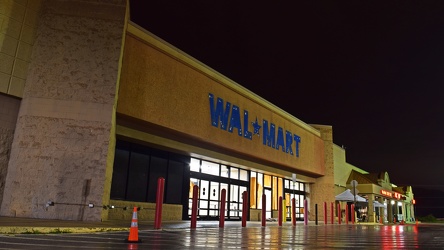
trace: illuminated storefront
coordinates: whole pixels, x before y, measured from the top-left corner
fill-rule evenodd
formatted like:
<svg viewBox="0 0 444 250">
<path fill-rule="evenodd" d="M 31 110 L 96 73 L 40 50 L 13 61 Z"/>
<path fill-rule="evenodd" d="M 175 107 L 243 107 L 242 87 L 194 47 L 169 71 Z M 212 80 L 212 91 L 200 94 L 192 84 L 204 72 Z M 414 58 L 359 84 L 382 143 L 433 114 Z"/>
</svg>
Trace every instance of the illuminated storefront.
<svg viewBox="0 0 444 250">
<path fill-rule="evenodd" d="M 365 198 L 367 202 L 360 204 L 360 210 L 358 214 L 361 221 L 370 222 L 377 222 L 382 223 L 391 222 L 412 221 L 415 214 L 410 212 L 410 207 L 406 208 L 409 203 L 405 202 L 406 196 L 396 191 L 398 188 L 389 181 L 388 174 L 384 172 L 378 175 L 376 174 L 363 174 L 352 170 L 350 175 L 349 180 L 358 180 L 359 184 L 359 195 Z M 411 187 L 408 187 L 411 191 Z"/>
<path fill-rule="evenodd" d="M 148 203 L 155 203 L 155 198 L 157 178 L 166 176 L 165 203 L 182 205 L 186 208 L 183 214 L 183 219 L 189 219 L 191 215 L 191 203 L 193 186 L 198 186 L 198 215 L 201 220 L 214 220 L 219 218 L 220 195 L 223 188 L 227 193 L 227 201 L 225 217 L 229 220 L 241 220 L 242 213 L 241 209 L 243 203 L 242 194 L 245 190 L 250 194 L 249 201 L 252 221 L 259 219 L 258 215 L 262 209 L 262 193 L 267 196 L 266 219 L 276 218 L 279 197 L 282 196 L 287 206 L 287 219 L 290 220 L 290 202 L 292 198 L 296 198 L 296 219 L 303 220 L 303 201 L 305 197 L 305 183 L 297 182 L 280 177 L 209 161 L 165 151 L 122 140 L 117 141 L 111 193 L 111 199 L 115 200 Z M 188 200 L 183 198 L 187 196 Z"/>
<path fill-rule="evenodd" d="M 367 222 L 388 223 L 407 221 L 413 221 L 415 216 L 414 212 L 413 195 L 411 186 L 403 187 L 398 187 L 391 183 L 388 172 L 374 173 L 370 173 L 350 164 L 345 161 L 345 149 L 336 145 L 334 146 L 335 168 L 335 191 L 337 195 L 347 189 L 353 190 L 352 181 L 356 181 L 357 185 L 356 187 L 358 195 L 366 199 L 366 202 L 360 202 L 357 206 L 357 214 L 359 221 Z"/>
<path fill-rule="evenodd" d="M 290 200 L 296 199 L 296 219 L 302 219 L 305 211 L 313 221 L 315 204 L 334 203 L 335 195 L 347 188 L 351 167 L 345 160 L 345 152 L 338 154 L 342 149 L 333 144 L 333 127 L 326 125 L 309 125 L 236 83 L 130 21 L 128 1 L 72 1 L 10 1 L 10 10 L 23 10 L 35 19 L 27 20 L 18 12 L 9 13 L 19 17 L 3 16 L 7 22 L 23 25 L 24 29 L 7 29 L 3 40 L 8 39 L 8 46 L 1 51 L 7 65 L 20 65 L 24 67 L 2 67 L 0 102 L 6 111 L 1 113 L 0 134 L 4 142 L 0 146 L 0 196 L 2 216 L 98 221 L 110 219 L 129 219 L 131 215 L 126 208 L 137 205 L 143 208 L 138 214 L 141 219 L 152 220 L 157 177 L 165 178 L 164 220 L 188 219 L 189 215 L 190 190 L 196 184 L 199 188 L 199 215 L 201 219 L 215 219 L 218 215 L 218 201 L 221 189 L 226 189 L 228 194 L 226 218 L 235 220 L 241 217 L 242 192 L 248 191 L 249 220 L 259 220 L 259 212 L 265 208 L 268 218 L 276 218 L 279 198 L 284 197 L 285 217 L 290 218 Z M 359 185 L 360 192 L 387 205 L 390 212 L 392 198 L 383 196 L 376 187 L 392 192 L 392 186 L 363 178 Z M 408 188 L 394 191 L 400 193 L 404 218 L 413 217 L 413 192 Z M 299 103 L 295 94 L 295 106 L 301 109 L 313 103 Z M 271 81 L 268 91 L 287 91 L 274 89 Z M 262 208 L 262 198 L 265 193 L 266 207 Z M 303 208 L 304 200 L 308 201 L 308 208 Z M 323 213 L 319 213 L 319 220 L 323 221 Z M 325 100 L 312 100 L 321 103 Z M 125 209 L 107 209 L 112 207 Z"/>
<path fill-rule="evenodd" d="M 192 187 L 197 185 L 199 189 L 199 196 L 198 200 L 199 208 L 199 217 L 202 219 L 215 219 L 219 218 L 220 194 L 222 189 L 227 190 L 227 201 L 225 218 L 233 220 L 239 220 L 242 216 L 241 208 L 243 203 L 242 194 L 246 190 L 249 194 L 249 207 L 252 211 L 250 217 L 252 220 L 256 220 L 259 213 L 254 213 L 255 210 L 262 211 L 262 194 L 266 194 L 266 219 L 276 218 L 276 215 L 273 216 L 273 211 L 278 211 L 278 204 L 279 196 L 285 197 L 284 199 L 289 202 L 293 197 L 293 191 L 298 193 L 297 200 L 303 201 L 305 196 L 304 188 L 304 184 L 300 182 L 296 182 L 297 188 L 292 189 L 288 186 L 289 180 L 279 177 L 225 165 L 197 159 L 191 157 L 190 172 L 190 189 L 189 196 L 188 217 L 191 217 Z M 304 219 L 299 211 L 303 203 L 298 201 L 297 212 L 297 218 Z M 290 219 L 290 214 L 287 215 L 288 219 Z M 284 181 L 286 185 L 284 190 Z"/>
<path fill-rule="evenodd" d="M 131 23 L 127 32 L 117 109 L 117 123 L 116 134 L 120 143 L 132 143 L 139 147 L 149 147 L 162 152 L 166 155 L 178 155 L 185 163 L 181 180 L 182 186 L 175 203 L 182 206 L 182 219 L 188 219 L 191 211 L 192 186 L 199 186 L 198 207 L 198 215 L 200 219 L 217 219 L 219 215 L 219 202 L 221 190 L 227 190 L 227 209 L 225 215 L 227 219 L 238 220 L 242 215 L 242 192 L 248 191 L 249 220 L 260 220 L 260 210 L 265 209 L 267 219 L 277 218 L 279 196 L 285 201 L 286 217 L 290 219 L 290 200 L 296 198 L 296 219 L 303 219 L 303 206 L 305 198 L 311 202 L 309 209 L 316 203 L 331 200 L 333 196 L 332 173 L 333 166 L 331 160 L 326 157 L 325 150 L 331 150 L 331 127 L 327 126 L 316 127 L 308 125 L 278 108 L 162 41 Z M 111 196 L 110 203 L 128 204 L 136 200 Z M 112 195 L 119 188 L 120 184 L 113 184 L 121 175 L 113 175 Z M 147 184 L 149 193 L 154 179 L 148 174 L 146 178 L 149 183 L 141 182 L 142 186 Z M 171 180 L 166 172 L 166 187 L 170 186 Z M 262 207 L 262 194 L 266 197 L 266 208 Z M 115 160 L 114 170 L 119 169 L 119 161 Z M 297 174 L 297 181 L 292 180 L 293 174 Z M 110 211 L 110 217 L 116 216 L 114 211 Z M 170 171 L 170 167 L 165 162 L 166 170 Z M 172 191 L 167 191 L 166 196 L 170 196 Z M 316 181 L 323 176 L 323 182 Z M 131 174 L 140 178 L 140 174 Z M 144 202 L 153 202 L 147 198 Z"/>
<path fill-rule="evenodd" d="M 333 129 L 327 125 L 309 125 L 212 69 L 130 21 L 129 6 L 125 0 L 117 3 L 79 1 L 73 0 L 62 5 L 51 1 L 41 1 L 43 12 L 29 1 L 21 2 L 13 1 L 13 5 L 34 13 L 38 23 L 33 28 L 39 32 L 29 49 L 35 57 L 29 59 L 29 70 L 21 76 L 19 85 L 11 85 L 17 82 L 17 76 L 8 75 L 8 91 L 21 86 L 21 91 L 6 92 L 0 96 L 0 101 L 14 113 L 1 115 L 6 120 L 0 124 L 2 136 L 7 139 L 1 150 L 0 170 L 5 173 L 0 180 L 1 216 L 10 216 L 97 221 L 111 219 L 128 219 L 131 215 L 126 208 L 134 206 L 142 207 L 138 214 L 141 219 L 152 220 L 156 186 L 158 177 L 165 178 L 164 220 L 188 219 L 189 213 L 190 187 L 199 186 L 199 218 L 212 220 L 218 216 L 218 198 L 222 189 L 227 189 L 227 219 L 240 219 L 241 193 L 248 190 L 249 220 L 259 220 L 258 213 L 265 208 L 268 218 L 276 219 L 279 197 L 284 197 L 286 218 L 290 218 L 289 205 L 292 198 L 296 200 L 296 219 L 303 219 L 304 208 L 313 221 L 315 205 L 334 201 Z M 24 37 L 36 34 L 30 29 L 23 29 Z M 308 104 L 294 102 L 301 109 Z M 262 198 L 265 193 L 266 207 L 262 207 Z M 305 199 L 309 207 L 303 207 Z"/>
</svg>

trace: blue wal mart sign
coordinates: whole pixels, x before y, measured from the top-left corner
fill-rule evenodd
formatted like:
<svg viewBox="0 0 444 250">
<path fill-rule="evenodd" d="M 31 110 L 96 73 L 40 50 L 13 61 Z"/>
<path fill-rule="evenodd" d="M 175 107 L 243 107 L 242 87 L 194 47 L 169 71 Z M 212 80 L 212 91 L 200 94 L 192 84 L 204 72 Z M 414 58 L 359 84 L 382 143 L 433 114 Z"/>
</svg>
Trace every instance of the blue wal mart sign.
<svg viewBox="0 0 444 250">
<path fill-rule="evenodd" d="M 299 146 L 301 142 L 301 138 L 297 135 L 287 130 L 285 132 L 285 137 L 284 135 L 284 131 L 282 127 L 278 126 L 277 133 L 275 124 L 271 123 L 269 124 L 267 120 L 263 119 L 261 127 L 256 116 L 255 122 L 251 122 L 254 131 L 249 131 L 249 114 L 247 110 L 243 109 L 243 122 L 242 122 L 240 109 L 237 105 L 233 105 L 229 102 L 224 103 L 223 98 L 217 98 L 216 102 L 213 94 L 209 92 L 209 99 L 211 122 L 212 126 L 216 127 L 220 127 L 220 129 L 227 131 L 231 133 L 236 129 L 239 136 L 249 140 L 253 140 L 253 135 L 260 136 L 260 131 L 262 127 L 262 141 L 263 145 L 273 148 L 277 150 L 281 149 L 286 154 L 294 155 L 293 150 L 294 147 L 296 157 L 299 157 Z"/>
</svg>

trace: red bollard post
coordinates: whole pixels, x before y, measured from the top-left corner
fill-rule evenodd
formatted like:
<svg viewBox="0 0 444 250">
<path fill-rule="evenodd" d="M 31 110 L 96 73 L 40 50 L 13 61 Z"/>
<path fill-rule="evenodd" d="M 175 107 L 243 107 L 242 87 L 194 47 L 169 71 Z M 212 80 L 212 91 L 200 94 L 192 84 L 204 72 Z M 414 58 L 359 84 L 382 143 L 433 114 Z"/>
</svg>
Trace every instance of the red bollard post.
<svg viewBox="0 0 444 250">
<path fill-rule="evenodd" d="M 341 207 L 339 202 L 338 204 L 338 210 L 337 208 L 338 212 L 338 224 L 341 224 Z"/>
<path fill-rule="evenodd" d="M 355 208 L 354 204 L 351 204 L 351 218 L 352 224 L 355 224 L 355 211 L 354 206 Z"/>
<path fill-rule="evenodd" d="M 278 221 L 278 225 L 281 226 L 282 226 L 282 222 L 283 218 L 282 220 L 283 214 L 283 208 L 282 206 L 283 200 L 282 196 L 279 197 L 278 212 L 278 217 L 279 215 Z"/>
<path fill-rule="evenodd" d="M 347 226 L 349 221 L 347 220 L 349 220 L 348 209 L 348 204 L 346 204 L 345 209 L 345 218 Z"/>
<path fill-rule="evenodd" d="M 265 227 L 266 225 L 266 196 L 264 193 L 262 196 L 262 226 Z"/>
<path fill-rule="evenodd" d="M 335 203 L 331 202 L 331 213 L 330 211 L 331 219 L 331 224 L 334 224 L 334 204 Z"/>
<path fill-rule="evenodd" d="M 219 213 L 220 220 L 219 221 L 219 227 L 222 228 L 224 227 L 225 217 L 225 213 L 226 195 L 226 189 L 222 189 L 221 192 L 221 198 L 220 202 L 221 202 Z"/>
<path fill-rule="evenodd" d="M 164 192 L 164 187 L 165 179 L 159 176 L 157 184 L 156 203 L 155 218 L 154 229 L 160 229 L 161 227 L 162 215 L 162 211 Z"/>
<path fill-rule="evenodd" d="M 191 228 L 196 228 L 197 214 L 197 210 L 198 192 L 198 186 L 196 185 L 194 186 L 193 187 L 192 205 L 191 218 Z"/>
<path fill-rule="evenodd" d="M 248 205 L 247 201 L 248 203 L 247 196 L 248 198 L 247 194 L 248 195 L 247 191 L 244 191 L 242 194 L 243 201 L 242 212 L 242 227 L 246 227 L 247 214 L 248 209 Z"/>
<path fill-rule="evenodd" d="M 308 202 L 306 198 L 304 201 L 304 225 L 308 225 Z"/>
<path fill-rule="evenodd" d="M 324 223 L 326 226 L 327 222 L 327 202 L 324 202 Z"/>
</svg>

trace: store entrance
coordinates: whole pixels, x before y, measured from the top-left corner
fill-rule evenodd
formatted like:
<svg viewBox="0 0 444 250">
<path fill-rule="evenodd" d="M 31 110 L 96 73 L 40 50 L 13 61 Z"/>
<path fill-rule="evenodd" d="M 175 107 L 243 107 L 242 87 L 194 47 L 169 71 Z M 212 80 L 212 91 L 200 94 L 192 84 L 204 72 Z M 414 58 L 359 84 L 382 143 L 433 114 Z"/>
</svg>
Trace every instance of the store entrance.
<svg viewBox="0 0 444 250">
<path fill-rule="evenodd" d="M 221 193 L 224 188 L 226 191 L 226 209 L 224 217 L 228 220 L 240 220 L 242 216 L 242 193 L 247 190 L 247 185 L 239 185 L 232 183 L 227 183 L 211 180 L 191 178 L 190 181 L 192 191 L 192 186 L 197 185 L 198 187 L 198 218 L 202 220 L 217 220 L 221 217 L 219 213 L 220 205 Z M 192 197 L 192 192 L 190 192 L 189 207 L 189 217 L 191 217 Z"/>
<path fill-rule="evenodd" d="M 296 220 L 300 220 L 300 221 L 304 220 L 303 205 L 304 198 L 304 194 L 296 194 L 292 192 L 285 192 L 285 197 L 286 197 L 285 201 L 286 207 L 286 213 L 287 221 L 291 221 L 291 213 L 292 200 L 294 197 L 295 201 L 295 210 Z"/>
<path fill-rule="evenodd" d="M 249 171 L 238 168 L 215 163 L 198 159 L 192 158 L 190 166 L 190 190 L 188 200 L 188 217 L 191 218 L 191 215 L 193 187 L 198 185 L 198 219 L 203 220 L 218 220 L 221 215 L 219 214 L 221 195 L 222 189 L 226 190 L 226 208 L 224 216 L 226 220 L 241 220 L 242 216 L 242 203 L 243 205 L 242 194 L 244 191 L 248 191 L 249 181 Z"/>
<path fill-rule="evenodd" d="M 304 209 L 305 191 L 305 187 L 303 183 L 293 182 L 289 180 L 285 180 L 284 185 L 285 185 L 284 190 L 285 196 L 286 212 L 285 210 L 286 214 L 287 221 L 291 221 L 291 217 L 292 217 L 291 213 L 292 200 L 294 197 L 295 201 L 295 212 L 296 220 L 300 220 L 300 221 L 304 220 Z"/>
</svg>

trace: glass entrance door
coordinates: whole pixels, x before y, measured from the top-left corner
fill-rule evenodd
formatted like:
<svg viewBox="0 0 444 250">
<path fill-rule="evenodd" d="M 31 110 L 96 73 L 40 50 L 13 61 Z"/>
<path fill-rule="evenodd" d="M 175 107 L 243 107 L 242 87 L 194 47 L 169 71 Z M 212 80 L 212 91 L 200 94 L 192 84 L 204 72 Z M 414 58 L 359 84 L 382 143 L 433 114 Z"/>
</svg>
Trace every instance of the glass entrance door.
<svg viewBox="0 0 444 250">
<path fill-rule="evenodd" d="M 303 213 L 305 195 L 296 193 L 297 194 L 285 192 L 286 202 L 286 216 L 288 221 L 291 221 L 291 213 L 292 199 L 295 198 L 295 212 L 296 220 L 303 220 L 304 216 L 304 211 Z"/>
<path fill-rule="evenodd" d="M 287 179 L 284 182 L 285 188 L 284 186 L 286 209 L 286 216 L 288 221 L 290 221 L 291 220 L 292 202 L 293 197 L 295 200 L 295 212 L 296 220 L 303 220 L 304 218 L 304 210 L 303 212 L 304 207 L 305 191 L 305 187 L 303 183 L 291 181 Z"/>
<path fill-rule="evenodd" d="M 271 219 L 272 217 L 272 190 L 268 188 L 264 188 L 264 193 L 266 197 L 266 219 Z"/>
<path fill-rule="evenodd" d="M 247 190 L 247 186 L 232 184 L 227 183 L 194 178 L 190 178 L 189 210 L 188 215 L 191 216 L 192 200 L 192 190 L 194 185 L 198 185 L 198 218 L 204 220 L 218 220 L 220 215 L 219 213 L 220 207 L 221 194 L 222 188 L 226 190 L 226 208 L 224 216 L 229 220 L 240 220 L 242 217 L 242 206 L 243 202 L 242 197 L 242 193 Z"/>
<path fill-rule="evenodd" d="M 216 163 L 195 158 L 191 158 L 190 167 L 190 190 L 188 204 L 183 204 L 188 206 L 188 212 L 189 218 L 191 217 L 192 201 L 192 187 L 197 185 L 199 189 L 198 202 L 198 219 L 205 219 L 216 220 L 220 218 L 221 190 L 226 189 L 226 199 L 225 213 L 223 216 L 228 219 L 236 220 L 240 220 L 242 216 L 242 193 L 247 190 L 249 183 L 249 171 L 239 168 Z"/>
<path fill-rule="evenodd" d="M 230 185 L 229 194 L 229 199 L 227 203 L 227 209 L 228 219 L 233 220 L 240 220 L 242 217 L 242 205 L 243 207 L 242 192 L 247 191 L 247 187 L 233 184 Z"/>
<path fill-rule="evenodd" d="M 219 215 L 220 195 L 220 191 L 219 186 L 220 188 L 220 183 L 218 182 L 210 181 L 210 186 L 209 201 L 208 199 L 209 204 L 208 213 L 209 219 L 212 218 L 218 219 Z"/>
</svg>

